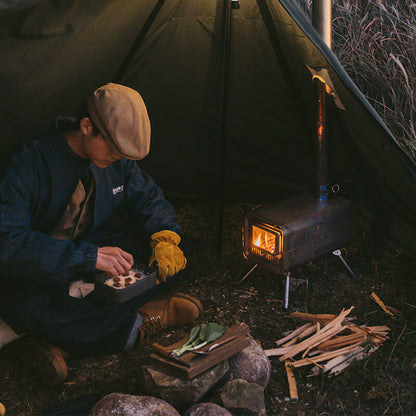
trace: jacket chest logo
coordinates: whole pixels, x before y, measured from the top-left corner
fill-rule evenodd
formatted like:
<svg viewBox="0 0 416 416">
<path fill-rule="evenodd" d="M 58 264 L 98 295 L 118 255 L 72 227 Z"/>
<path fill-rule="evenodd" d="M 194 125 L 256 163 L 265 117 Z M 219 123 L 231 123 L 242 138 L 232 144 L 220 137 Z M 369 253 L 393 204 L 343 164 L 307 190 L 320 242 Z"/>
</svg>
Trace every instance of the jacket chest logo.
<svg viewBox="0 0 416 416">
<path fill-rule="evenodd" d="M 124 189 L 124 185 L 121 185 L 112 189 L 113 195 L 117 195 L 116 194 L 123 191 Z"/>
</svg>

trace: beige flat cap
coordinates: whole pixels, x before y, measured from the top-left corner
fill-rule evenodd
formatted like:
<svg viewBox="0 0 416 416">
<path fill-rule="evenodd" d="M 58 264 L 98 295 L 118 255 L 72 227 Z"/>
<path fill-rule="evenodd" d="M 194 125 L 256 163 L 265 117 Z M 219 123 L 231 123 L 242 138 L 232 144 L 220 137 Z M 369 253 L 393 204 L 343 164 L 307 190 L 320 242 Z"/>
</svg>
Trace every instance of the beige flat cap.
<svg viewBox="0 0 416 416">
<path fill-rule="evenodd" d="M 108 83 L 94 91 L 88 100 L 88 110 L 93 122 L 103 135 L 104 139 L 124 158 L 136 160 L 142 159 L 149 153 L 151 129 L 150 122 L 145 104 L 140 94 L 133 89 L 122 85 L 112 83 Z"/>
</svg>

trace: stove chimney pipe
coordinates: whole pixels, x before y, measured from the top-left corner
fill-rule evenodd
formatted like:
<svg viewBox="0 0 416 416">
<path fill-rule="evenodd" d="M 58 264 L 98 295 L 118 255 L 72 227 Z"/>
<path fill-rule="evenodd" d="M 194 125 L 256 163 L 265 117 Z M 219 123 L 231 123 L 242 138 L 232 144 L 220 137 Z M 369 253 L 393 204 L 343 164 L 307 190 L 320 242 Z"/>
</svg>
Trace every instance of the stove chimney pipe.
<svg viewBox="0 0 416 416">
<path fill-rule="evenodd" d="M 327 86 L 319 77 L 314 77 L 313 80 L 315 86 L 316 106 L 315 110 L 316 146 L 317 179 L 318 195 L 319 200 L 324 201 L 328 199 L 329 186 L 328 173 L 328 155 L 327 132 L 326 107 L 327 101 Z M 332 5 L 331 0 L 313 0 L 313 25 L 324 41 L 331 50 L 332 47 Z"/>
<path fill-rule="evenodd" d="M 313 7 L 312 11 L 313 15 L 313 25 L 324 41 L 331 50 L 332 46 L 332 0 L 313 0 Z"/>
</svg>

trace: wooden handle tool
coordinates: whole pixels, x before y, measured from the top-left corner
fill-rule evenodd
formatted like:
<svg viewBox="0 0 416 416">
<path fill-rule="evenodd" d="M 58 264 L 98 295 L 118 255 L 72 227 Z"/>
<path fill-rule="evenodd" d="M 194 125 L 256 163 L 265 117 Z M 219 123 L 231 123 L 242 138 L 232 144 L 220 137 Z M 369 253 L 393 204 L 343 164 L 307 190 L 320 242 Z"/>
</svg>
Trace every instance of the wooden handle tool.
<svg viewBox="0 0 416 416">
<path fill-rule="evenodd" d="M 157 343 L 153 343 L 151 348 L 162 356 L 170 359 L 178 363 L 179 364 L 189 367 L 191 367 L 191 365 L 187 362 L 183 360 L 178 357 L 170 350 Z"/>
</svg>

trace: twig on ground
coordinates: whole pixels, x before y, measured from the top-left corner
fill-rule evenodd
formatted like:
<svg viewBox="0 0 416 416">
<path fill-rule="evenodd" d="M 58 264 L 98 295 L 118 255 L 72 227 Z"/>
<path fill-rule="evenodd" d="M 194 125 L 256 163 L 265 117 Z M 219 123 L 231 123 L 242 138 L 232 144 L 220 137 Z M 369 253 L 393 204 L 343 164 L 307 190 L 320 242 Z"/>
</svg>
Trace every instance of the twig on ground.
<svg viewBox="0 0 416 416">
<path fill-rule="evenodd" d="M 391 359 L 393 353 L 399 341 L 407 327 L 407 325 L 406 323 L 402 330 L 393 347 L 391 351 L 385 367 L 386 370 L 388 366 Z"/>
<path fill-rule="evenodd" d="M 381 308 L 383 311 L 392 316 L 394 316 L 394 314 L 390 311 L 388 306 L 386 306 L 382 300 L 373 292 L 372 292 L 370 296 Z"/>
</svg>

